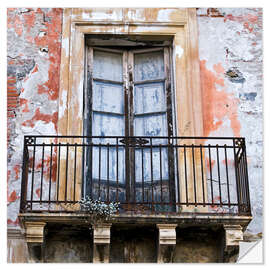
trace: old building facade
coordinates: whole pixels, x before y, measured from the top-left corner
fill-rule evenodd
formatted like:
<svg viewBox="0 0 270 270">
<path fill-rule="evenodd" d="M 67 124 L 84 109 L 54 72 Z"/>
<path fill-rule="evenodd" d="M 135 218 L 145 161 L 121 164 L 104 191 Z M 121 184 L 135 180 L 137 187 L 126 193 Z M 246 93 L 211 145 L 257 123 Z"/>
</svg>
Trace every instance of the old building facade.
<svg viewBox="0 0 270 270">
<path fill-rule="evenodd" d="M 20 8 L 8 8 L 7 28 L 8 164 L 8 262 L 234 262 L 237 258 L 241 241 L 253 241 L 262 237 L 263 188 L 262 163 L 262 9 L 250 8 Z M 113 202 L 119 202 L 119 209 L 107 219 L 97 220 L 79 204 L 79 200 L 89 197 L 108 205 Z"/>
</svg>

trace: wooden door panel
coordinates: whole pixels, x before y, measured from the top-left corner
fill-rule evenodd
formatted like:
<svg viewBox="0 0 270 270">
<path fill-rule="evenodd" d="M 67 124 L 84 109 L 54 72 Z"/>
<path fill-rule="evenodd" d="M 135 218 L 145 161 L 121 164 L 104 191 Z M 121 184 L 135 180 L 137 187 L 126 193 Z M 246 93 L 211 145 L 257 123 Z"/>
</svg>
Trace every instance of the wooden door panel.
<svg viewBox="0 0 270 270">
<path fill-rule="evenodd" d="M 100 51 L 95 49 L 93 55 L 94 60 L 93 61 L 93 78 L 97 78 L 107 80 L 117 81 L 122 82 L 123 80 L 123 57 L 121 53 L 117 53 L 104 51 Z"/>
<path fill-rule="evenodd" d="M 93 85 L 93 110 L 107 112 L 115 113 L 124 114 L 124 99 L 123 86 L 121 85 L 107 83 L 101 82 L 95 82 L 94 80 Z"/>
<path fill-rule="evenodd" d="M 163 51 L 156 51 L 158 52 L 154 52 L 136 53 L 134 56 L 134 82 L 148 80 L 160 79 L 164 78 L 164 60 Z"/>
<path fill-rule="evenodd" d="M 134 114 L 140 114 L 145 113 L 158 112 L 162 111 L 166 112 L 166 102 L 165 95 L 164 82 L 158 82 L 154 83 L 147 83 L 139 85 L 135 85 L 134 90 Z"/>
</svg>

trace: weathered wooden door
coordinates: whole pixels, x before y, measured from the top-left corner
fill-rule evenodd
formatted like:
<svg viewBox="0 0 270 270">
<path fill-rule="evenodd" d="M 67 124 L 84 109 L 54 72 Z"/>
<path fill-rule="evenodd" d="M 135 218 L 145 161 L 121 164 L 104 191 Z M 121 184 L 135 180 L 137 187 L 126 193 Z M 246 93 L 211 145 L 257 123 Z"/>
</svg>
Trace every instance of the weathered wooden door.
<svg viewBox="0 0 270 270">
<path fill-rule="evenodd" d="M 128 143 L 122 144 L 118 141 L 120 147 L 106 147 L 106 143 L 117 144 L 115 139 L 96 138 L 90 140 L 94 144 L 87 156 L 86 166 L 88 167 L 88 175 L 86 181 L 86 194 L 90 194 L 92 198 L 106 200 L 109 196 L 110 201 L 117 199 L 121 201 L 140 203 L 166 201 L 173 199 L 173 187 L 168 184 L 173 172 L 170 160 L 170 151 L 165 147 L 150 147 L 152 146 L 168 144 L 168 138 L 158 139 L 157 136 L 167 137 L 172 135 L 172 113 L 169 56 L 168 48 L 154 48 L 139 50 L 118 50 L 106 48 L 95 48 L 89 47 L 87 55 L 88 70 L 87 75 L 87 90 L 85 106 L 86 113 L 85 128 L 87 136 L 149 136 L 147 147 L 142 148 L 138 146 L 129 147 Z M 99 146 L 100 142 L 104 146 Z"/>
</svg>

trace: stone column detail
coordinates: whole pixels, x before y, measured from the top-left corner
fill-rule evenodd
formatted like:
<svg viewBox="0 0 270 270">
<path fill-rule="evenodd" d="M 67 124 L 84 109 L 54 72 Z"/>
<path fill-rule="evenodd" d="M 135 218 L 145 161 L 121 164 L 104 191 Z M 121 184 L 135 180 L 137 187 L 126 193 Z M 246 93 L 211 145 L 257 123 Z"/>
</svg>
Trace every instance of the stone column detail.
<svg viewBox="0 0 270 270">
<path fill-rule="evenodd" d="M 176 244 L 176 230 L 177 224 L 157 224 L 157 227 L 159 231 L 158 247 L 157 262 L 160 263 L 172 262 L 174 253 L 174 251 Z"/>
<path fill-rule="evenodd" d="M 93 225 L 93 242 L 94 246 L 93 255 L 93 263 L 109 263 L 110 251 L 110 232 L 111 224 L 97 224 Z"/>
</svg>

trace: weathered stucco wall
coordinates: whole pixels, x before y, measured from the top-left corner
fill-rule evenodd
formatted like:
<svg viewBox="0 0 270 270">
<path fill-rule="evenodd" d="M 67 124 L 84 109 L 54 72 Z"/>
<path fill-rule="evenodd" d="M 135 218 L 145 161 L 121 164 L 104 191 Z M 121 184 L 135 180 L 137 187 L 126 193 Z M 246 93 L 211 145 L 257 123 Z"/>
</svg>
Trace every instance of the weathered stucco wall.
<svg viewBox="0 0 270 270">
<path fill-rule="evenodd" d="M 7 172 L 8 191 L 8 208 L 7 221 L 10 226 L 18 226 L 18 216 L 20 196 L 21 170 L 23 147 L 23 136 L 29 134 L 57 134 L 58 108 L 59 76 L 62 17 L 62 9 L 28 8 L 19 8 L 21 9 L 8 8 L 7 37 L 7 57 L 8 65 L 7 69 L 8 83 L 8 164 Z M 40 190 L 33 191 L 38 194 Z"/>
<path fill-rule="evenodd" d="M 242 9 L 197 9 L 197 16 L 199 32 L 199 51 L 203 107 L 204 131 L 204 136 L 246 136 L 252 211 L 254 218 L 248 228 L 248 233 L 257 234 L 262 233 L 262 198 L 263 194 L 262 155 L 262 15 L 262 9 Z M 8 223 L 10 227 L 19 226 L 18 218 L 20 194 L 23 135 L 32 134 L 52 135 L 57 134 L 58 112 L 59 72 L 61 53 L 62 23 L 62 9 L 22 9 L 8 9 L 8 42 L 7 46 L 8 68 L 8 175 Z M 143 13 L 134 11 L 129 13 L 130 18 L 143 18 Z M 165 9 L 159 13 L 163 20 L 168 20 L 168 13 Z M 58 251 L 52 248 L 47 251 L 53 253 Z M 39 190 L 35 189 L 35 194 L 39 196 Z M 91 251 L 86 249 L 85 254 Z"/>
<path fill-rule="evenodd" d="M 258 234 L 262 232 L 263 219 L 262 215 L 263 211 L 263 137 L 262 92 L 263 88 L 262 57 L 262 9 L 246 8 L 224 8 L 212 9 L 201 8 L 197 10 L 197 16 L 199 32 L 199 49 L 201 80 L 203 102 L 204 136 L 241 136 L 246 138 L 250 192 L 253 220 L 248 227 L 247 233 Z"/>
</svg>

